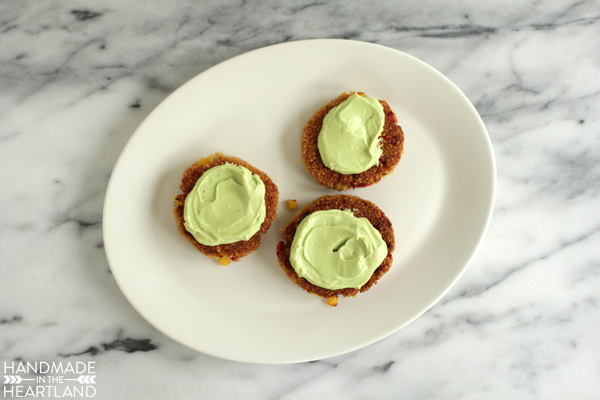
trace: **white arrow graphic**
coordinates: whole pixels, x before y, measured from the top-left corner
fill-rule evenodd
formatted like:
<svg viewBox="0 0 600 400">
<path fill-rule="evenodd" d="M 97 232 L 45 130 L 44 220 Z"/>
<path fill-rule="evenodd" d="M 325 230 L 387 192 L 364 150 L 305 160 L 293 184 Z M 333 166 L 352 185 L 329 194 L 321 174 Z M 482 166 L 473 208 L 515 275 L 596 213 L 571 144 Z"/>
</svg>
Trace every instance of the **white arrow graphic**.
<svg viewBox="0 0 600 400">
<path fill-rule="evenodd" d="M 64 379 L 67 380 L 75 380 L 82 384 L 88 384 L 90 383 L 95 384 L 95 375 L 82 375 L 78 378 L 74 379 Z"/>
<path fill-rule="evenodd" d="M 3 383 L 8 384 L 17 384 L 21 382 L 22 380 L 23 379 L 19 376 L 7 375 L 9 376 L 5 376 L 6 381 Z"/>
<path fill-rule="evenodd" d="M 83 375 L 78 378 L 79 382 L 83 384 L 84 383 L 94 383 L 95 385 L 95 380 L 94 382 L 95 376 L 93 375 L 87 376 L 83 376 Z"/>
<path fill-rule="evenodd" d="M 10 375 L 6 376 L 7 375 L 4 376 L 5 380 L 4 384 L 18 384 L 22 381 L 36 380 L 34 378 L 26 379 L 22 378 L 19 376 Z"/>
</svg>

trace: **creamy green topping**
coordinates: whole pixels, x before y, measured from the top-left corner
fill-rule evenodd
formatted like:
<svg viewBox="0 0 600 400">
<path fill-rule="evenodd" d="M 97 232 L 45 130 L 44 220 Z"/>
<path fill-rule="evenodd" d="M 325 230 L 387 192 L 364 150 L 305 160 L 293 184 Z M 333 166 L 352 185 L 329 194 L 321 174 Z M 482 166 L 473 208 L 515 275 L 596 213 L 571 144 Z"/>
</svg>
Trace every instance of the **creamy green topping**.
<svg viewBox="0 0 600 400">
<path fill-rule="evenodd" d="M 346 288 L 360 288 L 366 283 L 388 254 L 387 247 L 379 231 L 375 229 L 367 219 L 355 217 L 350 210 L 325 210 L 315 212 L 304 218 L 297 228 L 291 248 L 290 261 L 298 275 L 305 278 L 314 285 L 324 288 L 334 290 Z"/>
<path fill-rule="evenodd" d="M 186 198 L 184 206 L 184 226 L 195 238 L 199 243 L 210 246 L 248 240 L 258 231 L 266 216 L 265 193 L 265 186 L 259 176 L 250 172 L 247 168 L 227 163 L 212 168 L 205 172 L 198 180 L 194 188 Z"/>
<path fill-rule="evenodd" d="M 380 144 L 385 118 L 382 105 L 375 99 L 354 94 L 335 108 L 331 109 L 324 119 L 322 128 L 318 138 L 318 147 L 322 160 L 327 167 L 342 174 L 361 173 L 378 164 L 382 153 L 382 149 Z"/>
</svg>

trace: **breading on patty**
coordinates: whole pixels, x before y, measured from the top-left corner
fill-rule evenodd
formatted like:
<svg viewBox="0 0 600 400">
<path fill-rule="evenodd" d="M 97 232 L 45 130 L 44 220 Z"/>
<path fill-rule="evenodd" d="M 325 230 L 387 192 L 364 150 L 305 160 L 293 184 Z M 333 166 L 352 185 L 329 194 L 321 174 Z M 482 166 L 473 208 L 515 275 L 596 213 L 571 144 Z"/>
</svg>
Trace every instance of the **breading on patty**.
<svg viewBox="0 0 600 400">
<path fill-rule="evenodd" d="M 403 152 L 404 134 L 401 127 L 397 123 L 397 118 L 385 100 L 378 100 L 383 107 L 385 119 L 382 135 L 381 145 L 383 151 L 378 164 L 363 172 L 354 174 L 342 174 L 327 167 L 322 160 L 318 147 L 318 138 L 322 128 L 324 119 L 330 110 L 347 100 L 354 92 L 342 94 L 332 101 L 315 112 L 304 127 L 301 144 L 302 161 L 307 172 L 314 176 L 317 182 L 326 187 L 342 191 L 349 189 L 369 186 L 378 182 L 385 176 L 389 175 L 394 169 L 400 160 Z M 360 96 L 366 97 L 364 93 L 358 92 Z"/>
<path fill-rule="evenodd" d="M 261 241 L 261 236 L 270 228 L 272 221 L 276 218 L 279 194 L 277 187 L 267 175 L 243 160 L 218 152 L 200 160 L 184 171 L 180 188 L 183 193 L 176 196 L 173 212 L 179 233 L 189 242 L 201 252 L 210 258 L 220 259 L 222 265 L 227 265 L 230 260 L 236 261 L 258 249 Z M 213 246 L 204 245 L 198 242 L 191 233 L 187 231 L 184 225 L 184 206 L 186 197 L 194 188 L 198 180 L 205 172 L 214 167 L 226 163 L 233 164 L 244 167 L 252 173 L 259 176 L 265 186 L 265 196 L 266 216 L 259 229 L 249 240 Z"/>
</svg>

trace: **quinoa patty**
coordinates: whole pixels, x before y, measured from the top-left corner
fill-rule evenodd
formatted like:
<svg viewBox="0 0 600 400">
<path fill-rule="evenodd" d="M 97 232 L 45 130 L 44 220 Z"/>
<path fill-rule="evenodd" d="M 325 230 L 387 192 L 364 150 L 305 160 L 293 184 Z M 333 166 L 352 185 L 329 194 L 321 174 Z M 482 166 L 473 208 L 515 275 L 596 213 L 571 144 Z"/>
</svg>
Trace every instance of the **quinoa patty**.
<svg viewBox="0 0 600 400">
<path fill-rule="evenodd" d="M 395 248 L 395 238 L 391 222 L 381 210 L 372 202 L 350 195 L 326 195 L 317 199 L 300 209 L 296 215 L 281 229 L 283 241 L 279 242 L 277 246 L 277 255 L 280 266 L 291 280 L 303 289 L 324 298 L 328 299 L 328 303 L 332 304 L 329 300 L 342 296 L 355 296 L 360 292 L 367 292 L 391 267 L 393 260 L 392 254 Z M 348 288 L 333 290 L 327 289 L 314 285 L 304 278 L 298 276 L 290 261 L 291 246 L 297 229 L 302 220 L 314 212 L 322 210 L 330 210 L 332 209 L 343 210 L 350 209 L 355 217 L 363 217 L 370 221 L 372 226 L 380 232 L 388 250 L 388 255 L 366 283 L 360 289 Z"/>
<path fill-rule="evenodd" d="M 339 105 L 356 92 L 342 94 L 332 101 L 318 110 L 309 120 L 303 129 L 303 134 L 301 143 L 302 161 L 307 172 L 313 175 L 318 182 L 326 187 L 342 191 L 352 188 L 365 187 L 377 183 L 385 176 L 390 174 L 399 162 L 403 152 L 404 135 L 402 129 L 397 123 L 396 116 L 385 100 L 379 100 L 384 109 L 385 119 L 382 135 L 382 147 L 383 153 L 379 160 L 379 164 L 361 173 L 344 175 L 331 169 L 324 165 L 318 149 L 318 138 L 323 124 L 323 120 L 331 109 Z M 358 92 L 362 97 L 365 93 Z"/>
<path fill-rule="evenodd" d="M 180 188 L 183 193 L 176 196 L 173 212 L 179 233 L 189 242 L 207 257 L 223 259 L 225 257 L 234 261 L 249 254 L 258 249 L 260 245 L 261 237 L 270 227 L 277 214 L 278 199 L 279 195 L 277 187 L 266 174 L 244 161 L 236 157 L 226 156 L 218 152 L 200 160 L 184 171 Z M 197 181 L 205 172 L 214 167 L 225 163 L 229 163 L 244 167 L 260 177 L 265 186 L 265 194 L 266 216 L 258 232 L 252 236 L 249 240 L 213 246 L 202 245 L 185 229 L 183 212 L 186 197 L 193 189 Z"/>
</svg>

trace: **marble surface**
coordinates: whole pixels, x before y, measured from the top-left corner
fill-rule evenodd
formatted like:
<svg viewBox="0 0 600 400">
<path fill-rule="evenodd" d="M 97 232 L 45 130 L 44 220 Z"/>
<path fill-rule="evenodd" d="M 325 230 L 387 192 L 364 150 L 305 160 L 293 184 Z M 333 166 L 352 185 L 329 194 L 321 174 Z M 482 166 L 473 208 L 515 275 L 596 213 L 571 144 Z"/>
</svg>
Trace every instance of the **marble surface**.
<svg viewBox="0 0 600 400">
<path fill-rule="evenodd" d="M 490 2 L 425 0 L 416 2 L 306 1 L 261 2 L 257 1 L 37 1 L 1 1 L 0 7 L 0 362 L 95 362 L 97 376 L 95 398 L 312 399 L 317 398 L 376 399 L 598 399 L 600 390 L 600 2 L 559 0 Z M 487 236 L 465 274 L 440 302 L 407 327 L 368 347 L 329 359 L 289 365 L 255 365 L 222 360 L 190 350 L 159 333 L 134 311 L 114 281 L 102 246 L 102 208 L 107 185 L 116 160 L 134 130 L 163 99 L 193 76 L 233 56 L 274 43 L 315 38 L 340 38 L 373 42 L 406 52 L 435 67 L 453 81 L 474 104 L 487 126 L 494 148 L 498 172 L 497 201 Z"/>
</svg>

